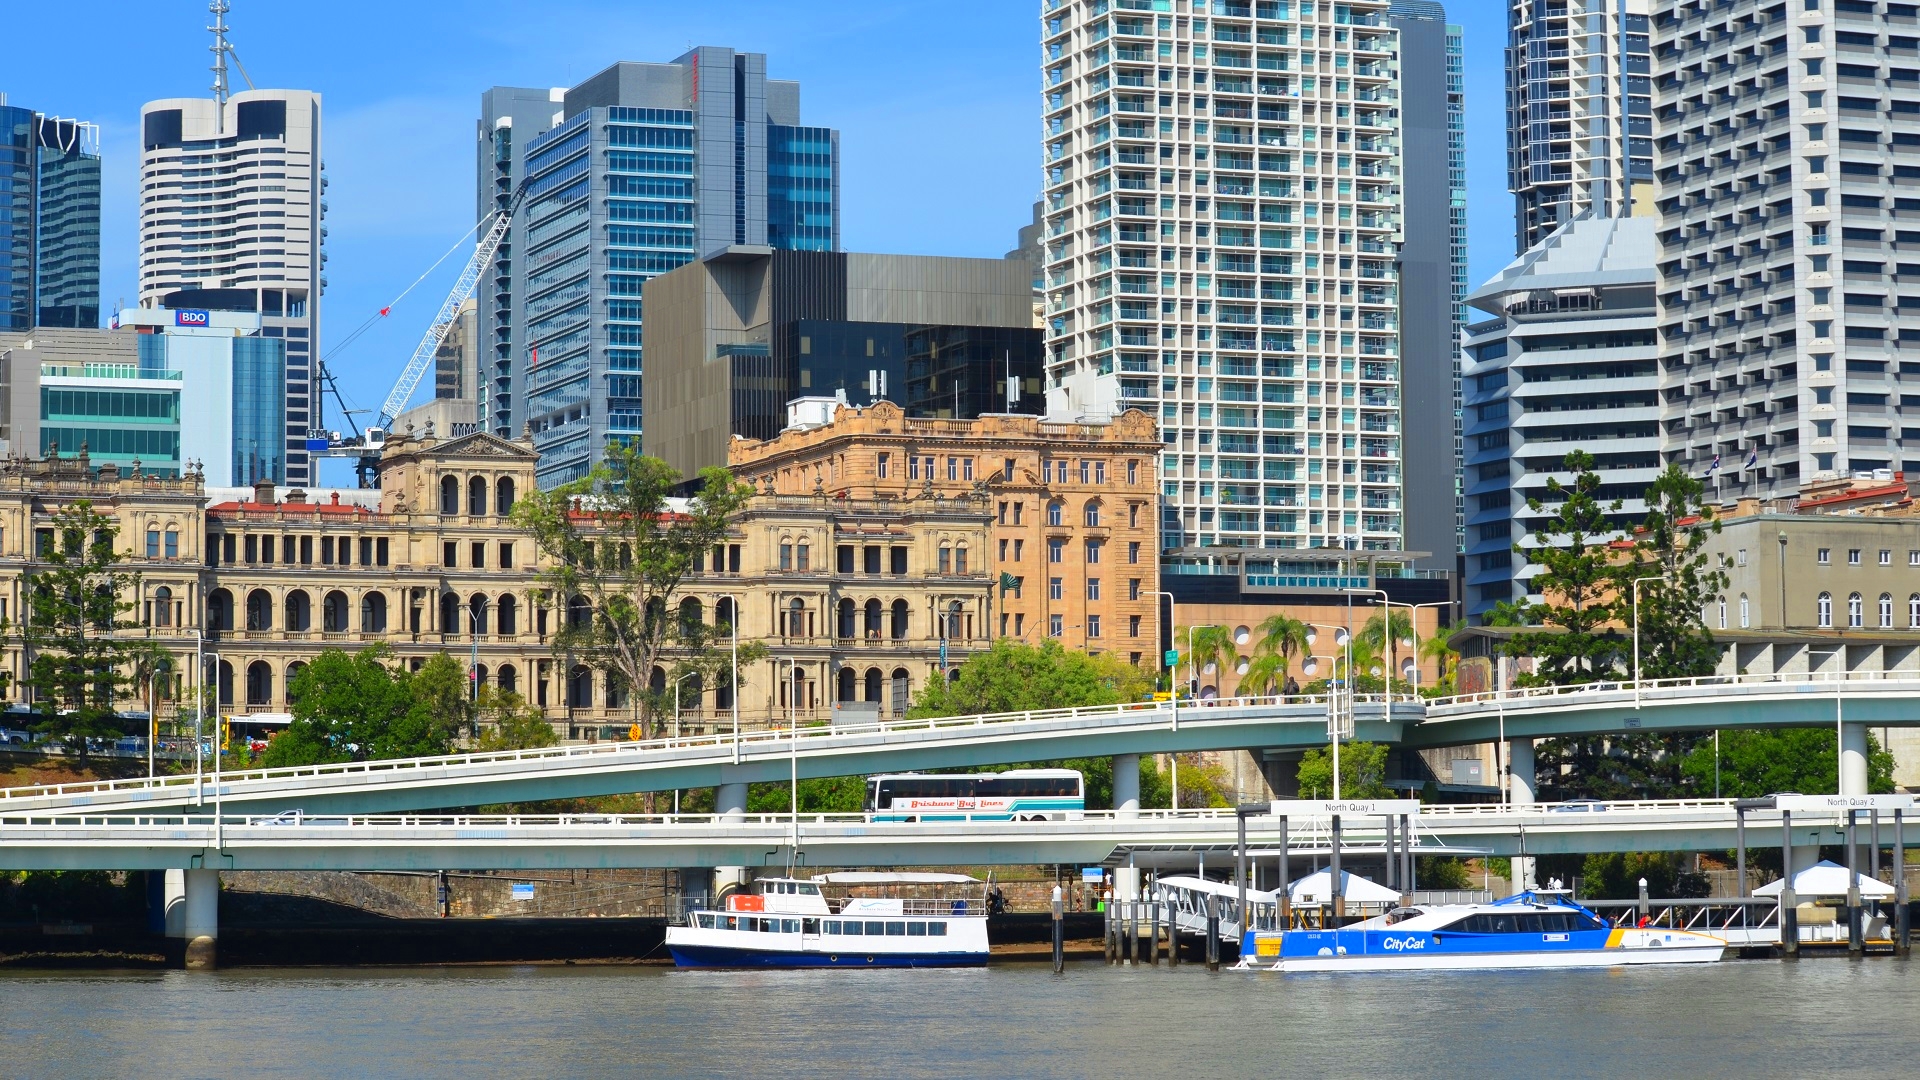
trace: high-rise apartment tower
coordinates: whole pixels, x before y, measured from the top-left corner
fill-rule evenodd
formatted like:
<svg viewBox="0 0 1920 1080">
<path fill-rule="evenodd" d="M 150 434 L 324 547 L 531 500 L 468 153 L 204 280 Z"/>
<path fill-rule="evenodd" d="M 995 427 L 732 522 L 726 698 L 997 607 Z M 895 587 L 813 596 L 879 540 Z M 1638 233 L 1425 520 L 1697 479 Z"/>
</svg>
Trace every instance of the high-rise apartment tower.
<svg viewBox="0 0 1920 1080">
<path fill-rule="evenodd" d="M 99 325 L 101 180 L 98 129 L 90 123 L 66 119 L 8 105 L 6 95 L 0 93 L 0 330 L 23 330 L 35 327 L 91 328 Z"/>
<path fill-rule="evenodd" d="M 1400 346 L 1396 268 L 1400 224 L 1399 35 L 1388 19 L 1388 0 L 1223 0 L 1109 4 L 1093 0 L 1044 0 L 1041 4 L 1049 405 L 1057 414 L 1103 416 L 1139 406 L 1159 419 L 1166 447 L 1162 463 L 1162 549 L 1220 546 L 1403 548 Z"/>
<path fill-rule="evenodd" d="M 1585 213 L 1626 217 L 1651 196 L 1652 164 L 1648 23 L 1649 0 L 1510 0 L 1507 64 L 1509 188 L 1515 194 L 1516 254 L 1525 252 L 1559 225 Z"/>
<path fill-rule="evenodd" d="M 320 157 L 321 97 L 302 90 L 250 90 L 227 96 L 218 88 L 214 99 L 180 98 L 151 101 L 142 108 L 142 164 L 140 218 L 140 306 L 188 313 L 214 310 L 258 313 L 263 336 L 285 338 L 284 446 L 277 460 L 269 448 L 262 459 L 266 474 L 287 485 L 311 485 L 319 479 L 304 439 L 313 423 L 314 365 L 319 340 L 319 299 L 325 287 L 324 168 Z"/>
<path fill-rule="evenodd" d="M 838 132 L 800 125 L 799 84 L 767 78 L 765 55 L 701 46 L 666 64 L 618 63 L 563 93 L 495 87 L 484 97 L 478 149 L 483 214 L 525 184 L 524 200 L 492 278 L 492 303 L 483 314 L 493 350 L 488 422 L 497 431 L 528 425 L 540 454 L 539 482 L 547 487 L 586 475 L 610 440 L 639 441 L 642 428 L 641 286 L 647 279 L 729 246 L 825 251 L 838 248 Z"/>
<path fill-rule="evenodd" d="M 1793 495 L 1802 483 L 1830 474 L 1920 467 L 1920 402 L 1903 392 L 1920 373 L 1920 331 L 1901 324 L 1920 301 L 1899 295 L 1920 280 L 1920 181 L 1920 30 L 1915 4 L 1853 0 L 1743 0 L 1712 4 L 1661 0 L 1653 19 L 1663 422 L 1668 460 L 1681 462 L 1721 497 Z"/>
</svg>

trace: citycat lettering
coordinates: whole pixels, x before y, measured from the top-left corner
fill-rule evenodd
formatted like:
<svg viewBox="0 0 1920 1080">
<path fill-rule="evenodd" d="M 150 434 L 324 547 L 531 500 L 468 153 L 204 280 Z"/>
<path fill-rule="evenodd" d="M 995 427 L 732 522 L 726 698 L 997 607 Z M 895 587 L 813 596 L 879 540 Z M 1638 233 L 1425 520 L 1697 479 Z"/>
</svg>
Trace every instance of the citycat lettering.
<svg viewBox="0 0 1920 1080">
<path fill-rule="evenodd" d="M 1427 939 L 1423 937 L 1410 936 L 1406 937 L 1393 937 L 1389 936 L 1384 939 L 1382 943 L 1383 950 L 1391 952 L 1414 951 L 1424 950 Z"/>
</svg>

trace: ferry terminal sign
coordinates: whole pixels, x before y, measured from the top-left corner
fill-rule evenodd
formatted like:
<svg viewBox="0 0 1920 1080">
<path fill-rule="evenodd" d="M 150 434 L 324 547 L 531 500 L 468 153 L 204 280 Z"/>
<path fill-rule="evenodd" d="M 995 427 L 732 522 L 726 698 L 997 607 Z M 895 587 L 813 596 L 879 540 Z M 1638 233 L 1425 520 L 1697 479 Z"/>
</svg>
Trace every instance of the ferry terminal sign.
<svg viewBox="0 0 1920 1080">
<path fill-rule="evenodd" d="M 1360 816 L 1418 816 L 1422 804 L 1416 799 L 1376 799 L 1370 800 L 1277 800 L 1270 803 L 1269 813 L 1275 816 L 1302 817 Z"/>
<path fill-rule="evenodd" d="M 1783 795 L 1774 797 L 1776 809 L 1791 812 L 1839 812 L 1849 810 L 1912 811 L 1915 807 L 1915 797 L 1911 794 L 1878 794 L 1850 796 L 1830 795 Z"/>
</svg>

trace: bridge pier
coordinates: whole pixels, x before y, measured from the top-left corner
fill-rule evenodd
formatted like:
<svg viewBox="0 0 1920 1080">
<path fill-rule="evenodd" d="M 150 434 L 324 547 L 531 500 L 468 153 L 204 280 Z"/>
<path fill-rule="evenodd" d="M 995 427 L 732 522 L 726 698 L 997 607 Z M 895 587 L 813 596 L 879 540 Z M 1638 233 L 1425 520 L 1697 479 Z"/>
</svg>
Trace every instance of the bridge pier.
<svg viewBox="0 0 1920 1080">
<path fill-rule="evenodd" d="M 185 877 L 186 871 L 179 869 L 168 869 L 163 871 L 162 904 L 165 937 L 180 938 L 185 936 L 185 911 L 187 889 Z"/>
<path fill-rule="evenodd" d="M 1535 747 L 1532 738 L 1517 738 L 1508 740 L 1508 786 L 1510 803 L 1517 806 L 1533 804 L 1536 800 Z M 1524 891 L 1534 886 L 1534 858 L 1526 856 L 1516 856 L 1511 861 L 1514 892 Z"/>
<path fill-rule="evenodd" d="M 1112 771 L 1112 807 L 1118 817 L 1137 817 L 1140 807 L 1140 775 L 1138 754 L 1123 754 L 1114 756 Z"/>
<path fill-rule="evenodd" d="M 219 876 L 217 870 L 190 869 L 183 872 L 184 898 L 182 923 L 186 946 L 185 964 L 188 970 L 210 971 L 217 967 L 217 954 Z"/>
<path fill-rule="evenodd" d="M 1840 728 L 1840 796 L 1868 795 L 1868 748 L 1867 725 L 1858 723 L 1841 723 Z"/>
<path fill-rule="evenodd" d="M 715 787 L 715 812 L 725 821 L 738 821 L 744 818 L 747 805 L 748 787 L 747 783 L 725 783 Z M 713 869 L 710 903 L 721 904 L 728 893 L 746 891 L 751 881 L 749 868 L 738 866 L 720 866 Z"/>
</svg>

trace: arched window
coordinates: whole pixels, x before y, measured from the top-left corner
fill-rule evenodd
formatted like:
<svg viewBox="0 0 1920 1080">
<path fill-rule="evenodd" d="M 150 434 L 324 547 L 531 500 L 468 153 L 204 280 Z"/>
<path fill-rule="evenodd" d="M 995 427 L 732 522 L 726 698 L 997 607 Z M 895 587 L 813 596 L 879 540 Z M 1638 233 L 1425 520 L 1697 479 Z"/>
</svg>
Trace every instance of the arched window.
<svg viewBox="0 0 1920 1080">
<path fill-rule="evenodd" d="M 222 659 L 217 662 L 216 679 L 218 700 L 220 705 L 230 707 L 234 704 L 234 670 L 230 662 Z"/>
<path fill-rule="evenodd" d="M 864 606 L 864 623 L 863 628 L 864 636 L 870 640 L 879 640 L 883 633 L 883 608 L 879 599 L 869 599 Z"/>
<path fill-rule="evenodd" d="M 730 631 L 736 624 L 733 600 L 729 597 L 724 597 L 716 601 L 715 614 L 716 627 L 724 631 Z"/>
<path fill-rule="evenodd" d="M 346 594 L 339 590 L 330 590 L 323 599 L 322 622 L 323 631 L 329 633 L 345 633 L 349 628 L 349 603 Z M 384 600 L 381 600 L 382 609 L 384 613 Z"/>
<path fill-rule="evenodd" d="M 165 533 L 164 557 L 171 559 L 179 557 L 179 530 L 170 526 Z"/>
<path fill-rule="evenodd" d="M 285 675 L 285 682 L 289 704 L 293 699 L 293 686 L 295 681 L 308 665 L 306 661 L 294 661 L 288 664 Z"/>
<path fill-rule="evenodd" d="M 1750 627 L 1750 602 L 1747 594 L 1741 594 L 1739 601 L 1739 626 L 1744 629 Z"/>
<path fill-rule="evenodd" d="M 846 598 L 842 598 L 837 605 L 837 617 L 836 624 L 837 636 L 842 639 L 848 639 L 854 637 L 856 632 L 856 607 L 853 600 Z"/>
<path fill-rule="evenodd" d="M 503 664 L 498 668 L 497 679 L 498 688 L 502 691 L 512 692 L 517 691 L 517 670 L 513 664 Z"/>
<path fill-rule="evenodd" d="M 311 629 L 311 600 L 304 590 L 292 590 L 285 597 L 285 628 L 289 631 L 303 632 Z"/>
<path fill-rule="evenodd" d="M 440 486 L 440 513 L 449 515 L 457 514 L 459 510 L 459 485 L 457 479 L 452 476 L 443 476 Z"/>
<path fill-rule="evenodd" d="M 170 627 L 172 623 L 172 617 L 173 595 L 171 589 L 165 586 L 161 586 L 155 590 L 153 601 L 153 612 L 152 625 L 159 627 Z"/>
<path fill-rule="evenodd" d="M 361 633 L 366 634 L 384 634 L 386 630 L 386 594 L 382 592 L 369 592 L 361 601 Z"/>
<path fill-rule="evenodd" d="M 468 481 L 468 514 L 475 516 L 481 516 L 486 514 L 487 499 L 489 486 L 487 480 L 483 477 L 475 476 Z"/>
<path fill-rule="evenodd" d="M 476 692 L 477 690 L 477 685 L 485 685 L 489 680 L 489 667 L 483 663 L 473 669 L 473 677 L 476 684 Z"/>
<path fill-rule="evenodd" d="M 249 593 L 247 601 L 247 630 L 252 631 L 265 631 L 272 629 L 273 613 L 273 604 L 271 596 L 266 590 L 256 589 Z"/>
<path fill-rule="evenodd" d="M 443 634 L 457 633 L 459 629 L 459 602 L 457 596 L 451 592 L 443 592 L 440 598 L 439 632 Z"/>
<path fill-rule="evenodd" d="M 797 572 L 808 572 L 810 568 L 810 545 L 807 539 L 803 538 L 797 543 L 796 568 Z"/>
<path fill-rule="evenodd" d="M 567 626 L 571 629 L 581 629 L 589 627 L 591 623 L 591 606 L 585 597 L 576 595 L 569 600 L 567 608 Z"/>
<path fill-rule="evenodd" d="M 1047 525 L 1052 526 L 1064 526 L 1064 503 L 1057 500 L 1049 503 L 1047 509 Z"/>
<path fill-rule="evenodd" d="M 943 541 L 939 546 L 937 551 L 936 574 L 946 575 L 952 572 L 952 548 L 950 544 Z"/>
<path fill-rule="evenodd" d="M 1821 592 L 1817 600 L 1817 626 L 1824 628 L 1831 628 L 1833 623 L 1832 595 L 1828 592 Z"/>
<path fill-rule="evenodd" d="M 584 665 L 576 665 L 568 676 L 567 691 L 567 705 L 572 708 L 591 708 L 593 695 L 592 674 L 590 669 Z"/>
<path fill-rule="evenodd" d="M 964 543 L 956 545 L 954 572 L 963 575 L 969 573 L 969 547 Z"/>
<path fill-rule="evenodd" d="M 516 494 L 514 482 L 511 478 L 503 477 L 495 483 L 495 513 L 500 516 L 506 516 L 511 510 L 516 500 Z"/>
<path fill-rule="evenodd" d="M 836 701 L 843 703 L 856 701 L 857 680 L 858 676 L 852 668 L 842 667 L 838 673 L 836 690 L 837 692 Z"/>
<path fill-rule="evenodd" d="M 891 606 L 891 639 L 896 640 L 904 640 L 909 636 L 910 612 L 906 599 L 896 599 Z"/>
<path fill-rule="evenodd" d="M 1920 593 L 1910 594 L 1909 603 L 1909 628 L 1920 629 Z"/>
<path fill-rule="evenodd" d="M 803 635 L 805 627 L 805 606 L 803 601 L 797 597 L 790 601 L 786 613 L 785 623 L 782 631 L 784 636 L 795 637 Z"/>
<path fill-rule="evenodd" d="M 271 667 L 266 661 L 255 661 L 248 665 L 246 676 L 246 705 L 251 706 L 259 706 L 270 705 L 272 696 L 273 676 Z"/>
<path fill-rule="evenodd" d="M 1849 628 L 1861 628 L 1864 623 L 1863 602 L 1861 594 L 1853 593 L 1849 595 L 1848 610 Z"/>
<path fill-rule="evenodd" d="M 699 599 L 690 597 L 683 600 L 679 607 L 680 624 L 684 636 L 692 636 L 705 622 L 705 607 Z"/>
<path fill-rule="evenodd" d="M 222 588 L 214 590 L 207 595 L 206 612 L 206 623 L 209 630 L 217 632 L 232 630 L 234 626 L 232 597 L 227 589 Z"/>
<path fill-rule="evenodd" d="M 898 716 L 904 715 L 910 699 L 911 677 L 905 668 L 896 668 L 891 674 L 891 700 L 888 705 L 888 711 L 891 715 Z"/>
<path fill-rule="evenodd" d="M 1098 528 L 1101 523 L 1101 510 L 1099 501 L 1095 499 L 1087 502 L 1084 507 L 1084 523 L 1087 528 Z"/>
<path fill-rule="evenodd" d="M 487 617 L 488 599 L 484 594 L 476 593 L 471 596 L 468 603 L 468 622 L 461 629 L 474 634 L 484 633 L 488 622 Z"/>
<path fill-rule="evenodd" d="M 517 634 L 517 598 L 512 594 L 502 594 L 496 604 L 496 628 L 498 635 L 509 636 Z"/>
<path fill-rule="evenodd" d="M 1720 596 L 1717 602 L 1717 612 L 1718 628 L 1723 630 L 1727 628 L 1728 605 L 1724 596 Z"/>
<path fill-rule="evenodd" d="M 877 705 L 881 702 L 883 675 L 879 668 L 871 668 L 866 672 L 864 682 L 864 700 Z"/>
<path fill-rule="evenodd" d="M 1893 596 L 1889 593 L 1882 593 L 1879 599 L 1879 627 L 1891 629 L 1894 625 Z"/>
</svg>

